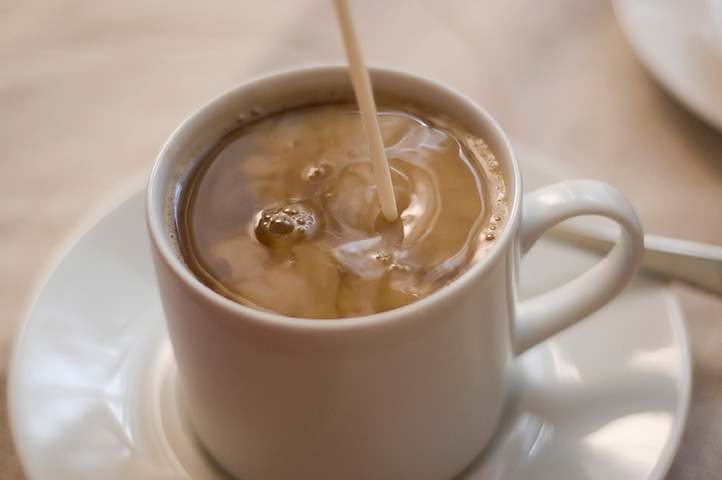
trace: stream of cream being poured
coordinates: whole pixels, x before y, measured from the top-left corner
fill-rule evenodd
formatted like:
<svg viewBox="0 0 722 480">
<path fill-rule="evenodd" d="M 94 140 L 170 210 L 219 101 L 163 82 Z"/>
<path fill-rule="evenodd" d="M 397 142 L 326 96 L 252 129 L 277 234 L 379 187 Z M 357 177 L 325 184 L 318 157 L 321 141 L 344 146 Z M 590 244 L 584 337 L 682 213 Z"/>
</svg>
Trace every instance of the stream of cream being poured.
<svg viewBox="0 0 722 480">
<path fill-rule="evenodd" d="M 360 110 L 364 130 L 369 149 L 374 178 L 378 190 L 382 213 L 387 222 L 394 222 L 398 217 L 398 213 L 388 160 L 386 156 L 378 120 L 376 107 L 368 71 L 363 61 L 346 0 L 334 0 L 338 19 L 349 64 L 352 82 L 356 98 Z"/>
</svg>

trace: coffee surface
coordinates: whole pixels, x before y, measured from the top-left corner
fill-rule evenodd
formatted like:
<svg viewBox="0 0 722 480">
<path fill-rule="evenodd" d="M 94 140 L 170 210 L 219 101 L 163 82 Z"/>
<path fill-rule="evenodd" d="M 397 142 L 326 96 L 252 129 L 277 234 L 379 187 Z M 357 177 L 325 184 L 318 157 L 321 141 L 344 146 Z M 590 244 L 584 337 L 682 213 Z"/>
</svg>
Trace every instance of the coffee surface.
<svg viewBox="0 0 722 480">
<path fill-rule="evenodd" d="M 485 143 L 449 121 L 418 116 L 406 108 L 379 106 L 380 125 L 390 165 L 400 219 L 390 224 L 382 216 L 359 113 L 353 104 L 315 106 L 282 112 L 244 126 L 226 136 L 183 183 L 175 206 L 180 252 L 191 271 L 212 289 L 244 305 L 293 317 L 334 318 L 358 316 L 393 309 L 426 296 L 448 284 L 483 256 L 502 229 L 507 209 L 504 182 L 495 159 Z"/>
</svg>

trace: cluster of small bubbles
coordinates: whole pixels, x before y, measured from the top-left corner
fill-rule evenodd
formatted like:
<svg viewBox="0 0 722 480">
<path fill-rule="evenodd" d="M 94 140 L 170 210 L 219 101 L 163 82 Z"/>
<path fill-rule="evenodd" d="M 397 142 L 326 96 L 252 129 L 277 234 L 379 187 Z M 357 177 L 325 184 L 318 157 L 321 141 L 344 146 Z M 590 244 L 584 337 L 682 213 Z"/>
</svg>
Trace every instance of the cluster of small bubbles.
<svg viewBox="0 0 722 480">
<path fill-rule="evenodd" d="M 326 179 L 331 176 L 333 170 L 332 166 L 322 160 L 317 163 L 307 166 L 303 173 L 303 177 L 307 180 L 313 182 L 320 182 Z"/>
<path fill-rule="evenodd" d="M 389 270 L 393 270 L 403 272 L 409 272 L 410 268 L 405 265 L 399 264 L 393 256 L 393 255 L 387 252 L 382 252 L 374 255 L 373 258 L 383 264 L 386 265 Z"/>
<path fill-rule="evenodd" d="M 492 157 L 488 163 L 488 168 L 491 173 L 496 174 L 500 173 L 500 166 L 498 162 L 495 158 Z"/>
<path fill-rule="evenodd" d="M 488 226 L 488 230 L 484 237 L 485 241 L 492 241 L 496 239 L 496 232 L 499 227 L 495 224 L 502 221 L 502 216 L 497 215 L 492 218 L 492 223 Z"/>
<path fill-rule="evenodd" d="M 176 231 L 175 210 L 176 200 L 174 194 L 167 194 L 164 200 L 164 222 L 165 232 L 167 233 L 171 248 L 176 257 L 181 258 L 180 247 L 177 239 L 176 238 Z"/>
<path fill-rule="evenodd" d="M 402 272 L 407 273 L 411 271 L 410 267 L 405 265 L 401 265 L 395 262 L 389 267 L 393 270 L 401 271 Z"/>
<path fill-rule="evenodd" d="M 373 257 L 377 260 L 378 260 L 383 263 L 390 263 L 393 261 L 392 256 L 385 252 L 382 253 L 377 254 Z"/>
<path fill-rule="evenodd" d="M 270 247 L 279 247 L 307 239 L 312 237 L 316 231 L 318 224 L 315 212 L 308 206 L 297 202 L 284 204 L 274 208 L 266 210 L 261 213 L 259 221 L 255 229 L 255 233 L 259 242 Z"/>
</svg>

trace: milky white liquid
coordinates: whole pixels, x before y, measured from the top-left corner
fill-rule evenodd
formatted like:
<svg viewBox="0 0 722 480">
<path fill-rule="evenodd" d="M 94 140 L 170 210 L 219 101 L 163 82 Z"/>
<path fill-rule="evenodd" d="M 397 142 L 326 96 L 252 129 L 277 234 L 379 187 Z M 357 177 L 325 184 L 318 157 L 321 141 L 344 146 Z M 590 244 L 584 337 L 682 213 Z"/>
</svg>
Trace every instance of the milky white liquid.
<svg viewBox="0 0 722 480">
<path fill-rule="evenodd" d="M 348 60 L 352 83 L 364 126 L 376 186 L 378 190 L 382 213 L 388 222 L 394 222 L 398 216 L 398 209 L 393 188 L 388 161 L 385 151 L 378 121 L 375 101 L 368 72 L 362 58 L 360 49 L 347 4 L 345 0 L 334 0 L 334 2 Z"/>
</svg>

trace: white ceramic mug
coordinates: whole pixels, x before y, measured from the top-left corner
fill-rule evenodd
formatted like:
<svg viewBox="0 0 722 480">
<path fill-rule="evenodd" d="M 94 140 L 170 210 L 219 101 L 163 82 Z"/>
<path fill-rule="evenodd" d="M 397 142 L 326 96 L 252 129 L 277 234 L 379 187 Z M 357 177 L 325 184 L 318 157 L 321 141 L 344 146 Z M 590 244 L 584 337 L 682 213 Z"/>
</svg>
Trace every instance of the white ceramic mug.
<svg viewBox="0 0 722 480">
<path fill-rule="evenodd" d="M 223 95 L 190 117 L 173 135 L 158 158 L 149 184 L 147 214 L 156 272 L 189 417 L 204 447 L 226 470 L 239 479 L 374 479 L 450 479 L 476 457 L 494 434 L 505 404 L 509 371 L 517 355 L 581 319 L 613 298 L 634 275 L 642 255 L 643 237 L 636 215 L 625 198 L 611 187 L 594 181 L 566 181 L 523 197 L 518 163 L 508 139 L 492 118 L 470 100 L 439 84 L 403 73 L 372 69 L 374 90 L 402 96 L 450 115 L 487 142 L 500 164 L 506 181 L 509 208 L 506 226 L 489 253 L 452 284 L 405 307 L 368 316 L 327 321 L 287 317 L 242 306 L 214 292 L 194 277 L 174 252 L 166 226 L 171 219 L 163 207 L 178 180 L 206 150 L 237 125 L 237 119 L 290 106 L 353 97 L 347 70 L 338 66 L 287 73 L 251 82 Z M 622 226 L 619 243 L 594 268 L 560 288 L 520 303 L 516 295 L 520 259 L 546 230 L 568 217 L 588 214 L 607 216 Z"/>
</svg>

